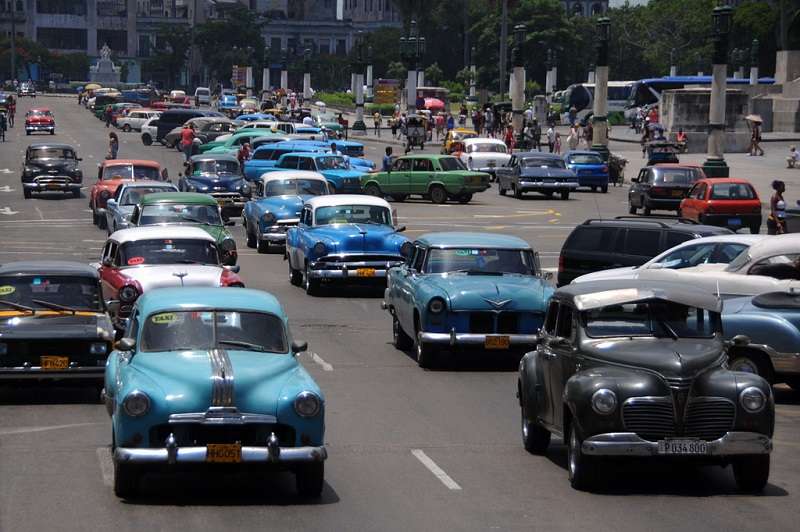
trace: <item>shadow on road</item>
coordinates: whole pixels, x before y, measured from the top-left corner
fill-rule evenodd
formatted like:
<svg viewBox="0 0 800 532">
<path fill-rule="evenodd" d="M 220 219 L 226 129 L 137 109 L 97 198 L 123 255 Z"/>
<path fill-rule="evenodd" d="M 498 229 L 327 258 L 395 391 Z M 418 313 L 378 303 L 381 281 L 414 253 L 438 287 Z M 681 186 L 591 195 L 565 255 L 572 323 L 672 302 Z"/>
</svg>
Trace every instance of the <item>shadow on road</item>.
<svg viewBox="0 0 800 532">
<path fill-rule="evenodd" d="M 24 383 L 20 384 L 5 384 L 0 390 L 0 405 L 17 405 L 76 404 L 100 404 L 99 396 L 101 385 L 90 384 L 67 386 L 61 383 Z"/>
<path fill-rule="evenodd" d="M 481 350 L 448 351 L 443 350 L 437 353 L 428 371 L 441 372 L 459 372 L 463 373 L 470 372 L 509 372 L 518 370 L 520 360 L 524 352 L 487 351 Z M 401 351 L 416 364 L 416 356 L 413 350 Z"/>
</svg>

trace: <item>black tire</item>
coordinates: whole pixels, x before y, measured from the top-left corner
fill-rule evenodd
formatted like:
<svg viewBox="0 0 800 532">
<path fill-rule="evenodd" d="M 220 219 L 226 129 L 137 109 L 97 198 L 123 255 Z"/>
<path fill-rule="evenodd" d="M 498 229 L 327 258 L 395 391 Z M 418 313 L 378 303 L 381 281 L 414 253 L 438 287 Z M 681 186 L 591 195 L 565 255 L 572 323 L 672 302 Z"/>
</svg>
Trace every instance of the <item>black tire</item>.
<svg viewBox="0 0 800 532">
<path fill-rule="evenodd" d="M 760 224 L 758 225 L 753 224 L 755 225 L 751 225 L 749 229 L 751 234 L 759 234 L 760 230 Z"/>
<path fill-rule="evenodd" d="M 257 247 L 257 241 L 255 235 L 249 231 L 249 226 L 247 225 L 246 218 L 244 218 L 244 227 L 246 235 L 246 246 L 252 249 Z"/>
<path fill-rule="evenodd" d="M 133 464 L 122 464 L 114 459 L 114 491 L 116 496 L 120 498 L 128 498 L 134 496 L 138 491 L 139 481 L 141 476 L 139 470 Z"/>
<path fill-rule="evenodd" d="M 651 208 L 645 204 L 643 207 L 643 214 L 646 216 L 650 216 L 651 212 Z"/>
<path fill-rule="evenodd" d="M 597 186 L 592 185 L 590 188 L 591 192 L 596 192 L 597 190 Z"/>
<path fill-rule="evenodd" d="M 735 480 L 740 491 L 751 493 L 757 493 L 763 491 L 768 481 L 770 470 L 770 454 L 764 454 L 762 455 L 749 455 L 738 457 L 733 461 L 733 471 Z"/>
<path fill-rule="evenodd" d="M 560 198 L 565 201 L 569 199 L 570 191 L 568 190 L 562 190 L 560 193 Z"/>
<path fill-rule="evenodd" d="M 131 126 L 127 123 L 123 125 L 122 130 L 123 132 L 127 132 L 126 133 L 131 131 Z"/>
<path fill-rule="evenodd" d="M 142 137 L 142 141 L 145 146 L 148 146 L 152 145 L 153 141 L 152 137 L 148 134 L 143 134 Z"/>
<path fill-rule="evenodd" d="M 175 147 L 175 144 L 165 139 L 163 141 L 164 146 L 171 149 L 171 148 Z"/>
<path fill-rule="evenodd" d="M 498 192 L 500 196 L 505 196 L 506 194 L 506 189 L 502 187 L 502 185 L 498 180 Z"/>
<path fill-rule="evenodd" d="M 106 218 L 104 213 L 102 216 L 98 214 L 97 221 L 98 219 L 97 224 L 98 228 L 102 229 L 106 229 Z"/>
<path fill-rule="evenodd" d="M 636 215 L 637 213 L 637 207 L 633 206 L 633 204 L 632 203 L 629 203 L 629 214 L 632 215 Z M 630 202 L 630 198 L 629 201 Z"/>
<path fill-rule="evenodd" d="M 260 254 L 266 254 L 268 253 L 270 249 L 270 245 L 269 241 L 265 240 L 258 240 L 257 243 L 257 252 Z"/>
<path fill-rule="evenodd" d="M 319 294 L 321 288 L 321 284 L 319 280 L 310 278 L 309 273 L 310 268 L 308 264 L 306 264 L 305 269 L 303 276 L 303 285 L 305 290 L 308 295 L 314 296 Z"/>
<path fill-rule="evenodd" d="M 432 368 L 435 364 L 435 360 L 437 355 L 437 351 L 435 347 L 431 345 L 427 345 L 421 341 L 421 332 L 417 332 L 414 339 L 414 345 L 415 357 L 418 365 L 422 368 Z"/>
<path fill-rule="evenodd" d="M 441 204 L 445 204 L 447 201 L 447 195 L 446 190 L 441 185 L 435 185 L 430 188 L 430 195 L 432 203 Z"/>
<path fill-rule="evenodd" d="M 313 462 L 298 466 L 295 471 L 296 489 L 299 496 L 303 497 L 316 498 L 321 495 L 324 484 L 324 462 Z"/>
<path fill-rule="evenodd" d="M 294 269 L 291 265 L 291 261 L 287 258 L 288 269 L 289 275 L 289 281 L 291 285 L 296 286 L 301 286 L 303 281 L 303 275 L 301 271 Z"/>
<path fill-rule="evenodd" d="M 595 458 L 582 454 L 582 441 L 575 427 L 569 426 L 569 432 L 567 446 L 568 457 L 567 462 L 569 479 L 571 486 L 575 489 L 584 491 L 590 489 L 596 484 L 597 478 L 597 462 Z"/>
<path fill-rule="evenodd" d="M 464 194 L 458 197 L 458 202 L 461 204 L 466 204 L 470 202 L 472 200 L 473 194 Z"/>
<path fill-rule="evenodd" d="M 396 349 L 403 351 L 410 349 L 414 346 L 414 340 L 407 334 L 405 332 L 400 324 L 398 319 L 393 315 L 392 318 L 392 322 L 393 344 Z"/>
<path fill-rule="evenodd" d="M 54 129 L 53 131 L 52 129 L 50 132 L 51 135 L 54 135 L 55 133 Z"/>
<path fill-rule="evenodd" d="M 378 197 L 383 197 L 383 195 L 379 187 L 375 184 L 374 183 L 370 183 L 364 188 L 364 192 L 368 195 Z"/>
<path fill-rule="evenodd" d="M 521 199 L 523 196 L 523 192 L 515 185 L 517 184 L 512 184 L 512 191 L 513 197 L 517 199 Z"/>
<path fill-rule="evenodd" d="M 544 454 L 549 446 L 551 439 L 551 433 L 546 429 L 542 427 L 536 422 L 529 419 L 526 410 L 526 401 L 522 396 L 521 415 L 521 432 L 523 445 L 527 452 L 539 455 Z"/>
<path fill-rule="evenodd" d="M 747 351 L 729 353 L 728 367 L 732 371 L 739 371 L 749 373 L 756 374 L 772 382 L 772 371 L 761 358 Z"/>
<path fill-rule="evenodd" d="M 92 205 L 91 207 L 92 213 L 92 217 L 93 225 L 98 226 L 99 226 L 99 217 L 96 211 Z"/>
<path fill-rule="evenodd" d="M 23 191 L 23 195 L 25 199 L 29 199 L 32 197 L 32 193 L 31 190 L 24 188 Z"/>
<path fill-rule="evenodd" d="M 31 132 L 30 131 L 26 131 L 26 135 L 30 136 L 31 134 Z"/>
</svg>

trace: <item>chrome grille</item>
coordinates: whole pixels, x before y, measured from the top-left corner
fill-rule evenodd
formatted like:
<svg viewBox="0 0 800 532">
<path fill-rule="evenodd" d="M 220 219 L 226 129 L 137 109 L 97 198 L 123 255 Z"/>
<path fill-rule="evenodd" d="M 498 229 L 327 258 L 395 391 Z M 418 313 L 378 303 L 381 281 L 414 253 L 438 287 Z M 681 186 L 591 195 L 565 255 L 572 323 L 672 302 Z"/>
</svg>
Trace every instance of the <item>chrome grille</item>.
<svg viewBox="0 0 800 532">
<path fill-rule="evenodd" d="M 638 397 L 629 399 L 623 404 L 622 412 L 624 425 L 627 430 L 635 433 L 646 440 L 656 440 L 673 436 L 675 432 L 674 412 L 671 397 Z"/>
<path fill-rule="evenodd" d="M 71 181 L 69 177 L 61 176 L 45 175 L 34 178 L 34 182 L 38 184 L 69 184 Z"/>
<path fill-rule="evenodd" d="M 706 440 L 712 440 L 720 438 L 727 432 L 733 429 L 736 409 L 734 404 L 730 400 L 714 397 L 699 397 L 691 400 L 687 409 L 685 427 L 685 436 L 694 437 Z"/>
<path fill-rule="evenodd" d="M 691 388 L 692 382 L 692 378 L 666 378 L 666 380 L 673 391 L 687 391 Z"/>
</svg>

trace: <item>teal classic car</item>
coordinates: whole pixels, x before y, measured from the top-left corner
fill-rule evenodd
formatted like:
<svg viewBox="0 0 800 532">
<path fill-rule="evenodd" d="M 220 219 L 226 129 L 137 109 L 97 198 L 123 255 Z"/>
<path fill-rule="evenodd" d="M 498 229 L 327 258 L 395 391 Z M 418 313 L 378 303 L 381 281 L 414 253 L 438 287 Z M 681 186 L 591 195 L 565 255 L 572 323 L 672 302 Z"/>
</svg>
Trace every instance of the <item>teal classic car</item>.
<svg viewBox="0 0 800 532">
<path fill-rule="evenodd" d="M 333 193 L 339 193 L 352 194 L 361 192 L 361 178 L 369 170 L 351 166 L 343 156 L 323 153 L 295 152 L 286 154 L 280 156 L 276 164 L 272 167 L 263 168 L 263 172 L 290 170 L 304 170 L 318 172 L 326 177 Z"/>
<path fill-rule="evenodd" d="M 273 131 L 262 129 L 247 129 L 240 130 L 232 134 L 219 137 L 214 141 L 200 145 L 197 152 L 201 154 L 207 153 L 216 154 L 235 154 L 244 143 L 252 143 L 256 138 L 275 136 L 283 136 L 282 134 L 271 132 Z"/>
<path fill-rule="evenodd" d="M 284 309 L 271 294 L 252 289 L 170 288 L 148 292 L 137 300 L 126 332 L 109 357 L 105 372 L 103 399 L 111 419 L 115 495 L 130 498 L 139 490 L 141 477 L 148 471 L 170 472 L 191 467 L 214 470 L 244 466 L 249 471 L 294 471 L 297 490 L 301 496 L 319 496 L 323 487 L 326 452 L 324 441 L 325 399 L 319 387 L 295 357 L 307 348 L 304 343 L 293 341 Z"/>
<path fill-rule="evenodd" d="M 535 346 L 538 331 L 542 324 L 547 302 L 553 290 L 541 272 L 538 255 L 526 242 L 516 237 L 485 233 L 442 232 L 425 234 L 404 247 L 405 264 L 389 269 L 383 306 L 392 316 L 394 346 L 400 350 L 413 349 L 420 367 L 432 367 L 443 348 L 453 351 L 470 348 L 490 353 L 523 352 Z"/>
</svg>

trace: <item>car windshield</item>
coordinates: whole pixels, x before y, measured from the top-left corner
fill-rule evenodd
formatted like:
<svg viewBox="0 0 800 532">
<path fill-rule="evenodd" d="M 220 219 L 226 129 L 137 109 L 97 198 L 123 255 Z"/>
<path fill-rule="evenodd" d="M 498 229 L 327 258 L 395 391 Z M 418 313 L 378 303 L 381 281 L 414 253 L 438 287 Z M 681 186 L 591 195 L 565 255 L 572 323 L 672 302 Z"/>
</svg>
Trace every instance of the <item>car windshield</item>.
<svg viewBox="0 0 800 532">
<path fill-rule="evenodd" d="M 749 263 L 750 263 L 752 259 L 749 252 L 749 249 L 746 249 L 739 254 L 735 259 L 731 261 L 725 269 L 725 271 L 730 272 L 736 272 L 740 270 Z"/>
<path fill-rule="evenodd" d="M 163 192 L 173 192 L 177 190 L 173 187 L 166 187 L 149 186 L 145 187 L 128 187 L 124 189 L 120 198 L 119 205 L 136 205 L 140 202 L 142 197 L 147 194 Z"/>
<path fill-rule="evenodd" d="M 712 186 L 710 199 L 725 200 L 750 200 L 755 199 L 755 195 L 754 191 L 750 185 L 745 183 L 717 183 Z"/>
<path fill-rule="evenodd" d="M 325 157 L 320 157 L 316 158 L 317 166 L 318 170 L 322 171 L 325 170 L 346 169 L 350 168 L 343 157 L 339 156 L 327 156 Z"/>
<path fill-rule="evenodd" d="M 688 185 L 694 183 L 698 178 L 698 174 L 696 170 L 683 168 L 663 168 L 658 170 L 657 168 L 655 182 L 660 184 L 683 185 Z"/>
<path fill-rule="evenodd" d="M 311 179 L 286 179 L 284 180 L 277 180 L 269 181 L 266 185 L 264 196 L 297 195 L 311 195 L 315 196 L 328 194 L 326 181 Z"/>
<path fill-rule="evenodd" d="M 240 169 L 238 161 L 221 160 L 204 160 L 194 162 L 192 166 L 192 175 L 213 174 L 240 174 Z"/>
<path fill-rule="evenodd" d="M 277 316 L 268 313 L 225 311 L 215 311 L 192 311 L 162 312 L 150 315 L 143 325 L 141 341 L 141 351 L 148 352 L 221 349 L 273 353 L 288 353 L 286 333 L 283 321 Z"/>
<path fill-rule="evenodd" d="M 458 158 L 454 157 L 439 157 L 439 163 L 443 171 L 459 171 L 468 169 L 464 165 Z"/>
<path fill-rule="evenodd" d="M 366 223 L 386 225 L 391 225 L 392 221 L 389 209 L 385 207 L 373 205 L 337 205 L 317 208 L 314 213 L 315 225 L 319 226 L 332 224 L 355 223 Z"/>
<path fill-rule="evenodd" d="M 486 274 L 491 275 L 504 274 L 536 275 L 536 269 L 533 255 L 530 250 L 479 248 L 468 248 L 438 249 L 434 248 L 429 252 L 424 269 L 424 273 L 462 272 L 469 274 Z"/>
<path fill-rule="evenodd" d="M 612 305 L 582 312 L 583 324 L 588 336 L 596 338 L 622 336 L 626 337 L 639 336 L 676 338 L 691 338 L 712 337 L 719 329 L 719 315 L 714 312 L 665 300 L 650 300 Z"/>
<path fill-rule="evenodd" d="M 145 206 L 142 210 L 139 225 L 182 223 L 207 224 L 214 226 L 222 225 L 222 221 L 217 206 L 207 205 L 179 204 L 170 203 Z"/>
<path fill-rule="evenodd" d="M 219 264 L 217 250 L 213 242 L 205 240 L 193 239 L 148 239 L 144 240 L 127 242 L 121 246 L 118 259 L 118 266 L 131 266 L 169 264 Z"/>
<path fill-rule="evenodd" d="M 56 306 L 62 306 L 69 310 L 83 310 L 102 311 L 100 288 L 97 280 L 90 277 L 80 276 L 54 275 L 17 275 L 0 277 L 0 311 L 7 311 L 17 306 L 30 308 L 38 310 L 43 309 L 59 310 Z"/>
<path fill-rule="evenodd" d="M 507 149 L 504 144 L 494 143 L 472 143 L 467 146 L 466 152 L 471 153 L 507 153 Z"/>
<path fill-rule="evenodd" d="M 599 155 L 591 154 L 573 154 L 568 156 L 569 164 L 602 164 L 602 159 Z"/>
<path fill-rule="evenodd" d="M 32 117 L 52 117 L 52 113 L 50 111 L 40 110 L 33 110 L 29 111 L 28 115 Z"/>
<path fill-rule="evenodd" d="M 566 168 L 565 164 L 563 160 L 552 158 L 529 157 L 521 160 L 521 166 L 524 168 Z"/>
<path fill-rule="evenodd" d="M 67 148 L 47 147 L 35 148 L 29 151 L 29 159 L 75 159 L 75 154 L 73 150 Z"/>
<path fill-rule="evenodd" d="M 110 179 L 124 179 L 128 180 L 132 179 L 147 180 L 162 180 L 158 168 L 154 167 L 125 164 L 123 165 L 109 165 L 104 167 L 102 177 L 103 180 Z"/>
</svg>

